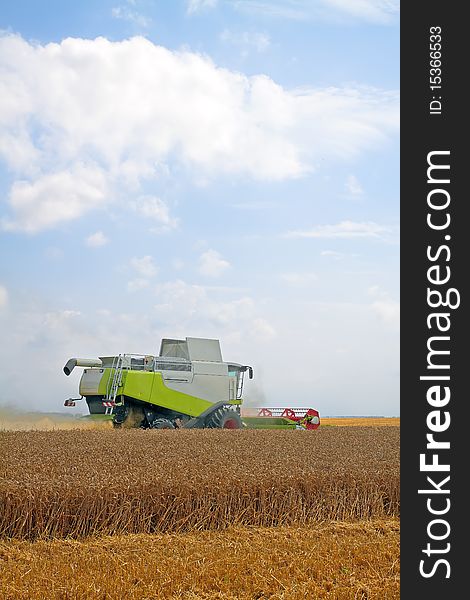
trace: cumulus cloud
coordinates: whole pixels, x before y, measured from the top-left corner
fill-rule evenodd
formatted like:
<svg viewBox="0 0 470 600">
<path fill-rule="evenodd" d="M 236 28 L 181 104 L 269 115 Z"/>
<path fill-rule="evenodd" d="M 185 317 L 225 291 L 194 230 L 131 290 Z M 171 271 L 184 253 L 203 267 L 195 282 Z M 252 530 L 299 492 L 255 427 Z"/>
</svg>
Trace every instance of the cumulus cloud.
<svg viewBox="0 0 470 600">
<path fill-rule="evenodd" d="M 33 44 L 16 35 L 3 34 L 0 38 L 0 154 L 14 175 L 8 201 L 12 215 L 4 221 L 9 228 L 33 233 L 79 217 L 130 189 L 134 190 L 166 169 L 178 168 L 191 177 L 216 177 L 228 174 L 268 181 L 300 177 L 312 171 L 319 160 L 348 160 L 385 142 L 398 128 L 399 106 L 397 93 L 358 87 L 315 89 L 286 89 L 265 75 L 249 76 L 218 67 L 208 57 L 189 51 L 171 51 L 142 37 L 113 42 L 101 37 L 91 40 L 68 38 L 59 43 Z M 165 211 L 162 201 L 156 199 L 143 204 L 143 211 L 153 211 L 161 226 L 172 229 L 176 222 Z"/>
<path fill-rule="evenodd" d="M 102 231 L 98 231 L 89 235 L 85 240 L 85 244 L 89 247 L 95 248 L 104 246 L 109 243 L 109 239 L 104 235 Z"/>
<path fill-rule="evenodd" d="M 72 169 L 43 175 L 32 181 L 26 181 L 22 180 L 14 182 L 9 195 L 9 203 L 15 215 L 13 219 L 3 219 L 4 228 L 10 230 L 20 230 L 30 233 L 53 227 L 61 222 L 73 220 L 96 208 L 104 206 L 107 200 L 107 182 L 103 171 L 95 166 L 77 164 Z"/>
<path fill-rule="evenodd" d="M 210 249 L 205 252 L 201 254 L 199 261 L 199 272 L 203 275 L 209 277 L 218 277 L 230 267 L 230 263 L 226 260 L 215 250 Z"/>
<path fill-rule="evenodd" d="M 157 285 L 155 290 L 158 301 L 154 307 L 156 315 L 170 327 L 176 328 L 179 335 L 188 335 L 188 331 L 196 332 L 195 335 L 206 337 L 211 335 L 219 339 L 222 335 L 239 339 L 244 337 L 253 341 L 266 342 L 276 334 L 274 326 L 264 317 L 260 315 L 255 300 L 247 295 L 237 296 L 233 290 L 225 289 L 218 290 L 213 287 L 189 283 L 179 279 Z"/>
<path fill-rule="evenodd" d="M 335 225 L 321 225 L 308 230 L 289 231 L 283 237 L 292 238 L 312 238 L 335 239 L 381 238 L 385 234 L 390 233 L 390 228 L 382 226 L 373 222 L 361 222 L 343 221 Z"/>
<path fill-rule="evenodd" d="M 146 278 L 150 278 L 154 276 L 158 271 L 158 267 L 155 265 L 153 257 L 149 255 L 147 255 L 140 258 L 135 257 L 130 260 L 131 266 L 137 273 Z"/>
<path fill-rule="evenodd" d="M 178 224 L 178 219 L 171 217 L 170 214 L 169 208 L 165 202 L 159 198 L 154 196 L 143 196 L 136 201 L 133 206 L 138 213 L 149 220 L 150 222 L 159 226 L 159 231 L 165 231 L 176 228 Z"/>
<path fill-rule="evenodd" d="M 127 282 L 127 290 L 130 292 L 136 292 L 149 287 L 151 279 L 158 273 L 159 269 L 157 265 L 155 265 L 153 257 L 149 255 L 147 255 L 140 258 L 135 257 L 130 260 L 129 264 L 132 269 L 137 275 L 137 277 Z"/>
</svg>

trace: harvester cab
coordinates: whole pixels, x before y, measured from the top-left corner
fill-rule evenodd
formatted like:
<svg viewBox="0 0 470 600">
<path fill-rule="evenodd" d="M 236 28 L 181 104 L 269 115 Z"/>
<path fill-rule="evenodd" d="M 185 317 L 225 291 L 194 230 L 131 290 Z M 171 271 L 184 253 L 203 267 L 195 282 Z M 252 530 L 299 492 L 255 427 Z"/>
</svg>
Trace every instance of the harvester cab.
<svg viewBox="0 0 470 600">
<path fill-rule="evenodd" d="M 64 406 L 74 406 L 77 401 L 85 399 L 91 416 L 99 418 L 111 418 L 115 427 L 170 428 L 211 428 L 240 429 L 243 425 L 240 414 L 245 372 L 250 379 L 254 376 L 252 367 L 233 362 L 223 362 L 219 340 L 188 337 L 184 340 L 163 338 L 158 356 L 131 354 L 122 354 L 94 359 L 70 358 L 63 369 L 67 376 L 77 367 L 84 367 L 79 386 L 80 398 L 65 400 Z"/>
</svg>

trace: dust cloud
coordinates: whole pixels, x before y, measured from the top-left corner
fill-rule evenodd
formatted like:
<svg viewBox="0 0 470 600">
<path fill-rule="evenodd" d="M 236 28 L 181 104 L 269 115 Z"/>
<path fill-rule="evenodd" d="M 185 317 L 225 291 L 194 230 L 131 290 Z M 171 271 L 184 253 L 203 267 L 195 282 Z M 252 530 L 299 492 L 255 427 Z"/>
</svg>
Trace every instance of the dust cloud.
<svg viewBox="0 0 470 600">
<path fill-rule="evenodd" d="M 241 408 L 242 416 L 256 416 L 261 408 L 268 406 L 265 394 L 262 388 L 259 384 L 254 384 L 250 381 L 250 385 L 245 387 L 243 395 L 243 404 Z"/>
<path fill-rule="evenodd" d="M 70 416 L 57 413 L 29 412 L 3 406 L 0 409 L 0 431 L 34 431 L 75 430 L 112 429 L 112 425 L 111 421 L 96 421 L 78 416 Z"/>
</svg>

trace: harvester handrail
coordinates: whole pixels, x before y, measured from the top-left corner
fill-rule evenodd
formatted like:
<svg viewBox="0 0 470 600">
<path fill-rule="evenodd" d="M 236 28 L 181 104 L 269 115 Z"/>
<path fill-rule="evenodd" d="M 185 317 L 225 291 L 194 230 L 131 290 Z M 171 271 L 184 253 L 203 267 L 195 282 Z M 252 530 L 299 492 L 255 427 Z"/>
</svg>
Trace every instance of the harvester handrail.
<svg viewBox="0 0 470 600">
<path fill-rule="evenodd" d="M 119 354 L 121 358 L 121 370 L 151 370 L 156 371 L 161 370 L 163 365 L 170 365 L 186 366 L 190 368 L 185 370 L 191 370 L 193 362 L 185 358 L 164 356 L 156 356 L 147 354 L 129 353 Z M 101 359 L 112 359 L 112 363 L 110 364 L 103 363 L 102 367 L 114 369 L 116 365 L 117 356 L 110 356 L 108 357 L 101 357 Z M 142 364 L 136 364 L 132 362 L 132 359 L 142 360 Z M 145 361 L 146 358 L 150 360 L 149 361 L 146 366 Z M 162 365 L 159 367 L 156 365 Z"/>
</svg>

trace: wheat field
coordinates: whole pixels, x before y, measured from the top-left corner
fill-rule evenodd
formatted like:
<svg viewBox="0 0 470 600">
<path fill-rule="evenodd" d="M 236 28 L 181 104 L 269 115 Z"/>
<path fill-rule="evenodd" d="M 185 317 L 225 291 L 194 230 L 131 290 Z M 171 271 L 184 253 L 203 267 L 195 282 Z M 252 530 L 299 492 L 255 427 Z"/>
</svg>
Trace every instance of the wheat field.
<svg viewBox="0 0 470 600">
<path fill-rule="evenodd" d="M 399 427 L 369 426 L 322 427 L 318 431 L 194 430 L 73 430 L 0 432 L 0 587 L 2 600 L 94 600 L 202 599 L 207 600 L 264 599 L 399 600 Z"/>
<path fill-rule="evenodd" d="M 399 429 L 394 427 L 343 427 L 309 431 L 142 430 L 100 431 L 0 432 L 0 454 L 5 457 L 0 468 L 0 536 L 25 538 L 103 535 L 220 529 L 233 525 L 270 526 L 316 523 L 327 520 L 353 520 L 399 516 Z"/>
<path fill-rule="evenodd" d="M 302 600 L 306 599 L 365 600 L 397 600 L 399 596 L 399 524 L 397 518 L 347 523 L 321 523 L 314 527 L 230 528 L 223 531 L 200 531 L 150 535 L 146 534 L 89 538 L 85 540 L 0 541 L 0 586 L 3 591 L 2 600 L 139 600 L 162 599 L 247 600 Z"/>
</svg>

